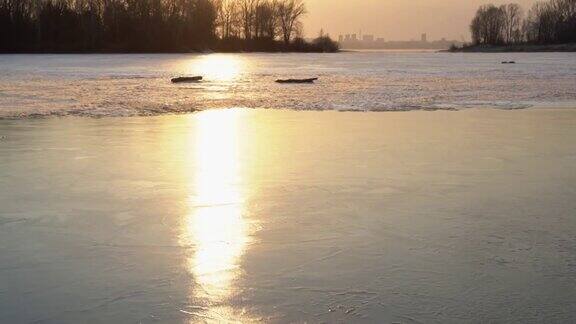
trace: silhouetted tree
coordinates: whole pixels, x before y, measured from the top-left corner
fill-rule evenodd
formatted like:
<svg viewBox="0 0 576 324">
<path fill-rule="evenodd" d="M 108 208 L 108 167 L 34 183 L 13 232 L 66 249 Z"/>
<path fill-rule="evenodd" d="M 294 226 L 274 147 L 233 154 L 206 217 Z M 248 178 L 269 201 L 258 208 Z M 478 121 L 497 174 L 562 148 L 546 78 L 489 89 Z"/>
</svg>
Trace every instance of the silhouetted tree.
<svg viewBox="0 0 576 324">
<path fill-rule="evenodd" d="M 502 7 L 497 7 L 493 5 L 483 5 L 478 10 L 470 26 L 473 38 L 473 42 L 476 44 L 486 44 L 495 45 L 504 43 L 503 38 L 503 34 L 505 27 L 505 14 Z"/>
<path fill-rule="evenodd" d="M 278 29 L 278 4 L 276 0 L 272 1 L 260 1 L 257 5 L 255 9 L 254 20 L 254 32 L 256 38 L 273 40 L 276 37 Z"/>
<path fill-rule="evenodd" d="M 239 9 L 237 0 L 216 0 L 215 5 L 217 12 L 217 20 L 218 32 L 219 36 L 223 39 L 228 39 L 239 36 L 239 18 L 238 11 Z"/>
<path fill-rule="evenodd" d="M 257 0 L 236 0 L 239 1 L 239 9 L 240 17 L 242 24 L 243 31 L 243 35 L 246 40 L 250 40 L 252 38 L 253 24 L 254 19 L 255 9 L 259 1 Z"/>
<path fill-rule="evenodd" d="M 509 4 L 503 5 L 500 8 L 503 14 L 504 23 L 503 32 L 503 41 L 507 44 L 518 43 L 522 41 L 522 23 L 523 17 L 522 8 L 517 4 Z"/>
<path fill-rule="evenodd" d="M 330 36 L 321 31 L 319 37 L 313 40 L 312 45 L 317 48 L 321 49 L 324 52 L 335 52 L 339 50 L 340 49 L 340 45 L 336 42 L 331 39 Z"/>
<path fill-rule="evenodd" d="M 0 52 L 35 51 L 62 52 L 67 51 L 182 51 L 221 48 L 232 50 L 289 50 L 290 39 L 299 31 L 300 19 L 305 12 L 305 7 L 301 0 L 0 0 Z M 284 47 L 280 46 L 279 36 L 282 36 Z M 320 47 L 311 50 L 321 51 Z"/>
<path fill-rule="evenodd" d="M 306 13 L 306 9 L 304 3 L 300 0 L 280 0 L 278 7 L 278 14 L 279 22 L 283 38 L 286 45 L 289 45 L 290 41 L 292 37 L 298 29 L 299 19 Z"/>
<path fill-rule="evenodd" d="M 552 1 L 536 3 L 529 12 L 528 17 L 524 25 L 524 30 L 526 34 L 526 38 L 530 42 L 543 44 L 548 43 L 561 43 L 576 42 L 576 0 L 550 0 Z"/>
<path fill-rule="evenodd" d="M 499 7 L 492 5 L 485 5 L 480 7 L 471 23 L 470 28 L 474 44 L 498 45 L 503 44 L 519 43 L 523 41 L 539 44 L 567 43 L 576 42 L 576 0 L 550 0 L 546 2 L 536 2 L 528 12 L 527 18 L 523 19 L 522 8 L 516 4 L 503 5 Z"/>
</svg>

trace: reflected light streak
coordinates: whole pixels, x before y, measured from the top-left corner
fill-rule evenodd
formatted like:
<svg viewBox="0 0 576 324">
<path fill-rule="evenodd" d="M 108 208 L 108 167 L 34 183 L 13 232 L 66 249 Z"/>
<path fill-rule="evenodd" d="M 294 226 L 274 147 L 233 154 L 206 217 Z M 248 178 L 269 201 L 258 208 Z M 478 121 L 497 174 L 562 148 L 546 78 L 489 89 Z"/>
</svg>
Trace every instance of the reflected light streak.
<svg viewBox="0 0 576 324">
<path fill-rule="evenodd" d="M 240 260 L 247 247 L 249 233 L 243 216 L 244 210 L 244 193 L 240 184 L 241 177 L 238 159 L 238 111 L 230 110 L 214 110 L 197 114 L 197 130 L 192 141 L 195 146 L 193 151 L 194 175 L 191 185 L 191 213 L 188 217 L 185 230 L 190 244 L 196 248 L 189 260 L 188 267 L 194 277 L 195 285 L 192 290 L 192 298 L 205 300 L 208 305 L 205 316 L 216 321 L 230 321 L 238 317 L 238 311 L 230 305 L 229 300 L 236 291 L 235 282 L 241 274 Z"/>
<path fill-rule="evenodd" d="M 203 76 L 206 80 L 227 81 L 232 81 L 237 78 L 240 74 L 244 64 L 238 56 L 227 54 L 211 54 L 209 55 L 203 56 L 198 60 L 193 61 L 189 68 L 191 71 Z"/>
</svg>

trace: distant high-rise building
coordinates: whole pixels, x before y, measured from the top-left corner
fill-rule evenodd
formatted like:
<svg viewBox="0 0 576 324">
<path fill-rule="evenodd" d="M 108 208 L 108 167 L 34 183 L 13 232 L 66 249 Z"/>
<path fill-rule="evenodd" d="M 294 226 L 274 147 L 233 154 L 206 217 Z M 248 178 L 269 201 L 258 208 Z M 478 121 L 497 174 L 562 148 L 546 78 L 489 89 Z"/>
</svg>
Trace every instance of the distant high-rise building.
<svg viewBox="0 0 576 324">
<path fill-rule="evenodd" d="M 374 42 L 374 35 L 364 35 L 362 39 L 365 42 Z"/>
<path fill-rule="evenodd" d="M 423 43 L 427 42 L 427 34 L 425 33 L 424 32 L 421 36 L 421 42 L 423 42 Z"/>
<path fill-rule="evenodd" d="M 346 36 L 345 34 L 345 41 L 350 41 L 351 40 L 350 35 L 351 34 L 347 34 Z"/>
<path fill-rule="evenodd" d="M 344 36 L 343 35 L 339 35 L 339 41 L 341 44 L 344 40 Z"/>
</svg>

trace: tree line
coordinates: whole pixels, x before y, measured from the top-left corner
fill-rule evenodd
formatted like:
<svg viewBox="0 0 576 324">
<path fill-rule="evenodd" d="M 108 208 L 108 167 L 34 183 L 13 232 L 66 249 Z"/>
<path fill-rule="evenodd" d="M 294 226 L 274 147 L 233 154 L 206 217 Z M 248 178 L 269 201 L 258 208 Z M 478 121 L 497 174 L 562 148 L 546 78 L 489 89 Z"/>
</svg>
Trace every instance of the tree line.
<svg viewBox="0 0 576 324">
<path fill-rule="evenodd" d="M 535 44 L 559 44 L 576 42 L 576 0 L 551 0 L 536 3 L 526 14 L 518 4 L 509 4 L 497 6 L 491 4 L 480 6 L 470 26 L 474 45 L 505 45 L 526 43 Z"/>
<path fill-rule="evenodd" d="M 117 52 L 159 52 L 212 50 L 227 51 L 337 51 L 337 44 L 324 35 L 309 43 L 301 38 L 302 27 L 301 18 L 307 13 L 303 0 L 0 0 L 0 52 L 98 52 L 102 51 Z"/>
</svg>

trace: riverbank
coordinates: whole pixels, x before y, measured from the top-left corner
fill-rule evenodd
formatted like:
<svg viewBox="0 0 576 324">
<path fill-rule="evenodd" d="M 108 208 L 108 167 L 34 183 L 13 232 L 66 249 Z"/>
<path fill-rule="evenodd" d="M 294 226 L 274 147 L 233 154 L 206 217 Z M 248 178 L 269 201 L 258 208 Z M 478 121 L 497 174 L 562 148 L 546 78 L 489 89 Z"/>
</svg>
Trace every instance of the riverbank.
<svg viewBox="0 0 576 324">
<path fill-rule="evenodd" d="M 272 39 L 252 39 L 248 40 L 240 38 L 235 38 L 221 39 L 211 42 L 207 45 L 197 47 L 175 46 L 161 46 L 157 47 L 135 46 L 128 44 L 117 44 L 113 46 L 105 45 L 89 47 L 85 47 L 80 44 L 47 44 L 40 46 L 15 47 L 13 48 L 0 46 L 0 54 L 174 54 L 197 53 L 336 53 L 340 51 L 340 45 L 328 36 L 322 36 L 311 40 L 306 40 L 302 38 L 297 38 L 292 40 L 287 44 L 283 41 Z"/>
<path fill-rule="evenodd" d="M 442 51 L 440 52 L 449 52 L 480 53 L 494 53 L 517 52 L 576 52 L 576 44 L 560 44 L 540 45 L 536 45 L 521 44 L 517 45 L 496 46 L 478 45 L 474 45 L 459 47 L 454 47 L 450 49 Z"/>
</svg>

